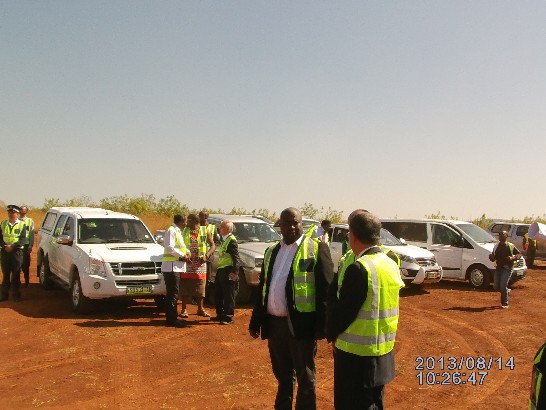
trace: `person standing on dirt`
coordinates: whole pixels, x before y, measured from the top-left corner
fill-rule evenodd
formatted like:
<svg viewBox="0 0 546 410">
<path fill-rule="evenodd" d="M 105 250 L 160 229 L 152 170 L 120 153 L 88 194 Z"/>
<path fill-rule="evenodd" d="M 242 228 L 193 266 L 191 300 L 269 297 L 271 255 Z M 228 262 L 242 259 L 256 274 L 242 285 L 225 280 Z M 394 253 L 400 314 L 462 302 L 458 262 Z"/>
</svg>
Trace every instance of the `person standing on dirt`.
<svg viewBox="0 0 546 410">
<path fill-rule="evenodd" d="M 218 266 L 214 283 L 215 294 L 216 316 L 210 319 L 221 323 L 220 324 L 228 325 L 234 323 L 235 299 L 237 294 L 239 283 L 239 276 L 240 260 L 237 240 L 233 233 L 234 223 L 228 220 L 223 220 L 220 226 L 219 230 L 222 237 L 222 242 L 219 249 Z"/>
<path fill-rule="evenodd" d="M 31 259 L 31 255 L 34 243 L 35 235 L 34 227 L 34 223 L 33 219 L 26 216 L 29 208 L 25 205 L 20 205 L 20 219 L 24 222 L 27 227 L 27 240 L 22 250 L 23 254 L 23 259 L 22 268 L 24 279 L 25 287 L 29 286 L 29 275 Z"/>
<path fill-rule="evenodd" d="M 494 273 L 494 289 L 501 293 L 501 304 L 502 308 L 509 308 L 509 298 L 510 290 L 508 286 L 512 272 L 512 269 L 514 262 L 522 257 L 521 252 L 511 243 L 507 241 L 508 235 L 508 231 L 501 231 L 498 236 L 499 242 L 494 248 L 492 253 L 488 256 L 492 262 L 496 262 L 496 270 Z"/>
<path fill-rule="evenodd" d="M 177 305 L 179 294 L 180 276 L 186 269 L 186 261 L 189 256 L 189 251 L 186 247 L 182 234 L 182 229 L 186 228 L 186 217 L 180 214 L 176 214 L 173 218 L 173 225 L 168 228 L 164 235 L 164 253 L 161 268 L 165 282 L 166 288 L 166 325 L 170 327 L 175 327 L 180 328 L 186 326 L 186 323 L 177 319 Z"/>
<path fill-rule="evenodd" d="M 291 409 L 294 395 L 294 382 L 297 378 L 296 409 L 316 409 L 316 383 L 314 357 L 316 353 L 317 340 L 325 337 L 325 305 L 327 289 L 333 274 L 333 264 L 327 244 L 304 235 L 301 212 L 295 208 L 287 208 L 280 213 L 280 228 L 283 239 L 269 247 L 265 253 L 261 271 L 257 297 L 249 325 L 249 334 L 254 338 L 267 339 L 273 373 L 278 382 L 278 388 L 274 405 L 275 409 Z"/>
<path fill-rule="evenodd" d="M 21 299 L 20 290 L 20 274 L 23 261 L 23 251 L 22 249 L 26 242 L 27 238 L 27 228 L 24 222 L 19 219 L 20 209 L 17 205 L 7 205 L 8 219 L 1 222 L 0 227 L 1 234 L 0 241 L 1 252 L 0 255 L 3 280 L 1 290 L 0 301 L 4 301 L 8 300 L 10 287 L 14 301 L 18 303 Z"/>
<path fill-rule="evenodd" d="M 334 343 L 334 403 L 336 410 L 349 410 L 355 408 L 355 403 L 362 409 L 383 409 L 384 386 L 395 377 L 394 347 L 399 315 L 399 290 L 404 287 L 397 264 L 386 255 L 379 245 L 381 224 L 376 216 L 368 212 L 362 212 L 349 217 L 349 244 L 354 257 L 341 266 L 338 278 L 332 282 L 328 291 L 327 312 L 327 340 Z"/>
</svg>

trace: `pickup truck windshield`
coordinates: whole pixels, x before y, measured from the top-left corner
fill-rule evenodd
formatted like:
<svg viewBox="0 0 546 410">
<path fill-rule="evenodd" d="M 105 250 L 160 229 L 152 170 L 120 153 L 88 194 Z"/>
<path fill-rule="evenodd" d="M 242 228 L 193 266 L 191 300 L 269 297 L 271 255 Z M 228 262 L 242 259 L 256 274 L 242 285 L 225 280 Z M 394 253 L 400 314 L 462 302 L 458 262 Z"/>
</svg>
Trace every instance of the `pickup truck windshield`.
<svg viewBox="0 0 546 410">
<path fill-rule="evenodd" d="M 148 230 L 140 220 L 132 219 L 107 219 L 93 218 L 91 219 L 82 219 L 78 220 L 78 242 L 82 244 L 117 243 L 155 243 Z"/>
<path fill-rule="evenodd" d="M 239 243 L 250 242 L 270 242 L 280 240 L 280 235 L 266 223 L 238 222 L 234 222 L 234 229 L 233 233 L 237 239 Z"/>
<path fill-rule="evenodd" d="M 383 228 L 381 228 L 380 235 L 380 242 L 382 245 L 393 246 L 403 246 L 407 244 L 403 243 L 391 233 L 387 230 Z"/>
</svg>

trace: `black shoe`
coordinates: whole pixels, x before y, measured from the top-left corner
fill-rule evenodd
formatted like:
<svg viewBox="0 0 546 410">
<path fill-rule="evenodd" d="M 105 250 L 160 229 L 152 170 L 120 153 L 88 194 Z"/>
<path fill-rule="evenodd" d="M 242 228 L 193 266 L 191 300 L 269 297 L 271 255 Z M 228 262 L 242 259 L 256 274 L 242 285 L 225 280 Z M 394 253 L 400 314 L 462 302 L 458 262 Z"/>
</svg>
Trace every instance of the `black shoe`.
<svg viewBox="0 0 546 410">
<path fill-rule="evenodd" d="M 183 328 L 187 326 L 187 323 L 185 322 L 180 321 L 176 320 L 178 321 L 171 323 L 167 323 L 166 326 L 168 327 Z"/>
<path fill-rule="evenodd" d="M 232 319 L 225 319 L 220 322 L 221 325 L 230 325 L 234 324 L 234 320 Z"/>
<path fill-rule="evenodd" d="M 220 322 L 224 320 L 225 319 L 221 316 L 215 316 L 210 318 L 211 321 Z"/>
</svg>

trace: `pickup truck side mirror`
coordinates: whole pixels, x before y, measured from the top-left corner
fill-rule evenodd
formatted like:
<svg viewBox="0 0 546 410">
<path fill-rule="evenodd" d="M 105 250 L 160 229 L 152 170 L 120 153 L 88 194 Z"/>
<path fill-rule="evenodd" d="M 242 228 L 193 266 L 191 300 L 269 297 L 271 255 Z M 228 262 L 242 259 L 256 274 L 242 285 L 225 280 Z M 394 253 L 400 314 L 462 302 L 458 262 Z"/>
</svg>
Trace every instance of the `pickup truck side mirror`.
<svg viewBox="0 0 546 410">
<path fill-rule="evenodd" d="M 56 242 L 59 244 L 63 245 L 67 245 L 71 246 L 73 244 L 73 240 L 70 235 L 62 235 L 58 237 Z"/>
</svg>

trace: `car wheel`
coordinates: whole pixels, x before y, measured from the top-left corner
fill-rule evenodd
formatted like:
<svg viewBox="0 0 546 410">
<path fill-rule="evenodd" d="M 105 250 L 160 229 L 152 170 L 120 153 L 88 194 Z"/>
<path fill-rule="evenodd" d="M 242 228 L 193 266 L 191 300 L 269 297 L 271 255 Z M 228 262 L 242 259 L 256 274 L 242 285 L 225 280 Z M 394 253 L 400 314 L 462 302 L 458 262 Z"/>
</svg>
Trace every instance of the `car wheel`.
<svg viewBox="0 0 546 410">
<path fill-rule="evenodd" d="M 82 289 L 78 271 L 73 273 L 73 278 L 70 291 L 73 310 L 78 313 L 87 313 L 91 311 L 93 306 L 92 301 L 84 295 Z"/>
<path fill-rule="evenodd" d="M 475 265 L 470 267 L 468 275 L 469 281 L 471 285 L 475 288 L 479 288 L 484 289 L 488 288 L 491 282 L 491 273 L 487 267 L 480 265 Z"/>
<path fill-rule="evenodd" d="M 49 268 L 49 263 L 47 258 L 43 258 L 42 262 L 39 268 L 39 274 L 38 272 L 40 286 L 44 289 L 48 290 L 52 288 L 53 286 L 51 279 L 51 272 Z"/>
<path fill-rule="evenodd" d="M 247 284 L 243 268 L 241 268 L 239 272 L 239 284 L 238 293 L 236 299 L 237 304 L 246 304 L 250 301 L 252 294 L 252 288 Z"/>
</svg>

